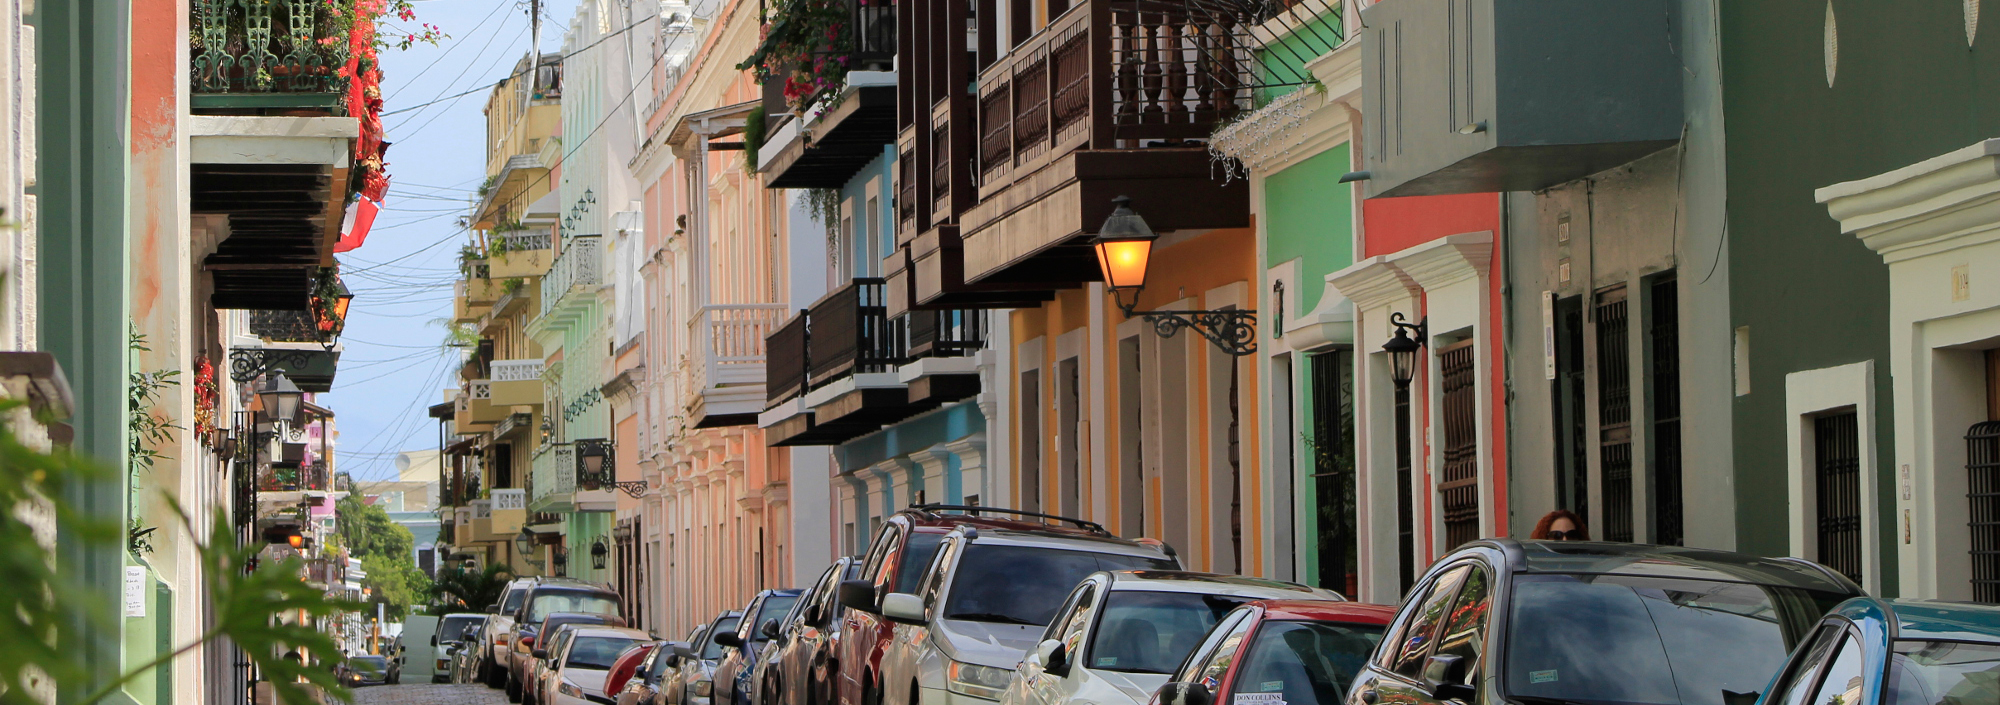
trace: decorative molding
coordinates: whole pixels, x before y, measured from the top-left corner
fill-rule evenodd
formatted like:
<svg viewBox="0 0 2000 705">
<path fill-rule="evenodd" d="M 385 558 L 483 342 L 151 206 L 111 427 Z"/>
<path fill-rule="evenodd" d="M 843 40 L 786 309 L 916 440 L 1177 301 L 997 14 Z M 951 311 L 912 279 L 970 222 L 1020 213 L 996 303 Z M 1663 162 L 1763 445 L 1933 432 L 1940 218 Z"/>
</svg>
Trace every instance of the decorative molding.
<svg viewBox="0 0 2000 705">
<path fill-rule="evenodd" d="M 1838 31 L 1836 18 L 1832 2 L 1828 0 L 1826 7 L 1824 26 L 1824 56 L 1826 81 L 1830 89 L 1835 83 L 1838 65 Z"/>
<path fill-rule="evenodd" d="M 1994 239 L 2000 226 L 2000 139 L 1988 139 L 1961 149 L 1881 175 L 1824 187 L 1815 192 L 1817 201 L 1826 205 L 1830 215 L 1840 222 L 1842 232 L 1855 236 L 1889 262 Z"/>
<path fill-rule="evenodd" d="M 1402 271 L 1423 290 L 1432 291 L 1461 282 L 1475 280 L 1489 272 L 1492 252 L 1493 235 L 1489 230 L 1475 233 L 1454 234 L 1412 247 L 1390 256 L 1390 263 Z"/>
<path fill-rule="evenodd" d="M 1418 287 L 1415 281 L 1384 256 L 1375 256 L 1363 260 L 1326 276 L 1324 282 L 1341 295 L 1353 301 L 1358 309 L 1374 308 L 1414 294 Z"/>
</svg>

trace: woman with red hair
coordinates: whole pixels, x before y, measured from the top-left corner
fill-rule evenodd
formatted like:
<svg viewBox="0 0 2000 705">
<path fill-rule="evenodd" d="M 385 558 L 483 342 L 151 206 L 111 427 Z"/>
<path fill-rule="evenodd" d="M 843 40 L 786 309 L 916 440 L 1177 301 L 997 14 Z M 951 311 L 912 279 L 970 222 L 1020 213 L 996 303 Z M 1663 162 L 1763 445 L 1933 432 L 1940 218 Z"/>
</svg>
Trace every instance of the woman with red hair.
<svg viewBox="0 0 2000 705">
<path fill-rule="evenodd" d="M 1540 519 L 1529 537 L 1536 540 L 1567 541 L 1589 541 L 1582 519 L 1572 512 L 1558 509 L 1549 513 Z"/>
</svg>

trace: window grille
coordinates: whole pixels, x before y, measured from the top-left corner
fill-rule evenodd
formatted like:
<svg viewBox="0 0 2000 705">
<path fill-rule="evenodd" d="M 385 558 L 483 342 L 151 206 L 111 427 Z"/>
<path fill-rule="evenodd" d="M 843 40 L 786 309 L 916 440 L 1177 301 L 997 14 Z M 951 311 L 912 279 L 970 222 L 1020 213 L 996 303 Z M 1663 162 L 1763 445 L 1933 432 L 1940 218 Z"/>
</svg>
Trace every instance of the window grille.
<svg viewBox="0 0 2000 705">
<path fill-rule="evenodd" d="M 1815 477 L 1817 519 L 1817 561 L 1857 582 L 1861 580 L 1861 552 L 1858 417 L 1854 411 L 1823 415 L 1814 419 Z"/>
<path fill-rule="evenodd" d="M 2000 421 L 1988 421 L 1973 425 L 1968 432 L 1968 499 L 1970 503 L 1971 559 L 1973 596 L 1976 601 L 1990 603 L 2000 602 Z"/>
<path fill-rule="evenodd" d="M 1439 352 L 1441 371 L 1443 442 L 1443 464 L 1441 481 L 1437 488 L 1442 505 L 1447 548 L 1453 548 L 1478 538 L 1478 451 L 1475 347 L 1470 339 L 1446 347 Z"/>
<path fill-rule="evenodd" d="M 1619 287 L 1599 293 L 1595 311 L 1597 341 L 1599 408 L 1599 451 L 1604 508 L 1601 523 L 1603 540 L 1628 543 L 1633 540 L 1632 504 L 1631 407 L 1630 350 L 1628 336 L 1628 309 L 1625 288 Z"/>
<path fill-rule="evenodd" d="M 1667 545 L 1682 545 L 1684 537 L 1680 413 L 1678 303 L 1676 281 L 1670 278 L 1653 283 L 1650 290 L 1651 320 L 1650 328 L 1652 429 L 1652 513 L 1654 524 L 1652 543 Z"/>
</svg>

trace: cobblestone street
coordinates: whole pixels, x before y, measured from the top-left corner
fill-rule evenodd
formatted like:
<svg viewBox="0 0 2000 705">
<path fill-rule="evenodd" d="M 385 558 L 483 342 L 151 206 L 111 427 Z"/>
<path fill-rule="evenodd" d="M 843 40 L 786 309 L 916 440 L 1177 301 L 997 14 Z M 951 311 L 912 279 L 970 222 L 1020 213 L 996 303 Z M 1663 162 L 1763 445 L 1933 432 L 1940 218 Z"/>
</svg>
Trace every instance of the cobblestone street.
<svg viewBox="0 0 2000 705">
<path fill-rule="evenodd" d="M 506 699 L 503 691 L 476 684 L 434 684 L 425 683 L 366 687 L 353 689 L 353 705 L 506 705 Z"/>
</svg>

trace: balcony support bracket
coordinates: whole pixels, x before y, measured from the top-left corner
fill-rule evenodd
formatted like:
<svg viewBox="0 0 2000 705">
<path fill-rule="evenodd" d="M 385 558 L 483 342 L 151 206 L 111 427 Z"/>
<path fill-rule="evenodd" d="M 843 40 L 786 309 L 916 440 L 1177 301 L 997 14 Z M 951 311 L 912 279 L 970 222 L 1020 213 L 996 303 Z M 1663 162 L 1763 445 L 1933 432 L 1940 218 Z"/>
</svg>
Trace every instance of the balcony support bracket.
<svg viewBox="0 0 2000 705">
<path fill-rule="evenodd" d="M 1239 357 L 1251 355 L 1257 351 L 1256 330 L 1256 310 L 1171 310 L 1134 313 L 1129 308 L 1125 311 L 1128 317 L 1140 316 L 1150 323 L 1161 338 L 1172 338 L 1183 329 L 1192 329 L 1227 354 Z"/>
<path fill-rule="evenodd" d="M 237 384 L 245 384 L 282 365 L 289 365 L 293 367 L 302 367 L 312 363 L 312 350 L 288 349 L 275 349 L 237 348 L 230 352 L 230 379 Z"/>
</svg>

